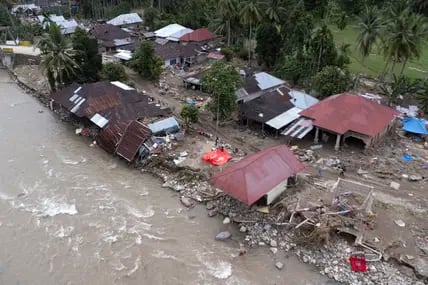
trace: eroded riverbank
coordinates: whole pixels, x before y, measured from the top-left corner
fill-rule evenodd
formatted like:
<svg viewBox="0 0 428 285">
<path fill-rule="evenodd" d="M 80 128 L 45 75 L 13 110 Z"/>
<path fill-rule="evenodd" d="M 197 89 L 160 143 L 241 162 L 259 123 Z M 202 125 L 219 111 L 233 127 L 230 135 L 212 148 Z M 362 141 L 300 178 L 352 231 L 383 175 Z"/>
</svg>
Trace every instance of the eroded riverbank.
<svg viewBox="0 0 428 285">
<path fill-rule="evenodd" d="M 274 257 L 285 264 L 284 271 L 278 271 L 274 266 L 275 261 L 268 249 L 253 249 L 243 257 L 237 256 L 239 235 L 232 225 L 223 225 L 220 219 L 209 219 L 202 207 L 197 206 L 189 210 L 182 208 L 176 193 L 161 188 L 161 182 L 151 176 L 130 170 L 120 161 L 108 155 L 100 149 L 89 147 L 89 143 L 74 135 L 73 130 L 61 122 L 50 112 L 38 113 L 43 107 L 12 82 L 5 71 L 0 71 L 1 108 L 3 119 L 0 124 L 2 164 L 0 198 L 0 237 L 3 246 L 0 252 L 0 284 L 266 284 L 283 284 L 286 279 L 288 284 L 325 284 L 326 280 L 311 267 L 301 263 L 292 257 L 287 259 L 284 252 Z M 233 233 L 235 238 L 226 243 L 215 242 L 213 236 L 225 228 Z"/>
</svg>

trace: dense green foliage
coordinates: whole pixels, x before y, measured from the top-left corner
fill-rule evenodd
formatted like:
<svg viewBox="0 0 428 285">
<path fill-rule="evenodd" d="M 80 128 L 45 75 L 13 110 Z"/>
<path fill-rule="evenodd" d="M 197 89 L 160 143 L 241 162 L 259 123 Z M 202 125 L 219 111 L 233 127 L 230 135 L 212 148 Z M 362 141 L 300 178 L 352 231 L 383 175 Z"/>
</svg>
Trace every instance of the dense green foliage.
<svg viewBox="0 0 428 285">
<path fill-rule="evenodd" d="M 351 80 L 348 72 L 343 70 L 336 66 L 326 66 L 318 73 L 315 76 L 312 83 L 312 88 L 318 98 L 322 99 L 331 95 L 338 94 L 348 90 Z"/>
<path fill-rule="evenodd" d="M 211 96 L 209 107 L 212 112 L 219 121 L 229 117 L 236 107 L 236 97 L 235 93 L 242 83 L 241 77 L 234 67 L 230 64 L 222 62 L 215 62 L 212 66 L 204 75 L 202 82 L 203 87 Z"/>
<path fill-rule="evenodd" d="M 56 90 L 59 86 L 60 88 L 70 83 L 76 75 L 80 69 L 79 65 L 75 60 L 77 53 L 72 47 L 71 42 L 61 34 L 60 28 L 55 23 L 51 23 L 39 42 L 38 45 L 41 51 L 41 67 L 47 78 L 52 91 Z"/>
<path fill-rule="evenodd" d="M 225 47 L 221 49 L 221 54 L 225 56 L 226 61 L 228 61 L 228 62 L 232 60 L 234 55 L 234 53 L 232 49 L 228 47 Z"/>
<path fill-rule="evenodd" d="M 118 63 L 111 62 L 107 62 L 109 63 L 103 64 L 102 69 L 100 73 L 101 78 L 105 80 L 112 81 L 116 81 L 125 82 L 128 80 L 128 76 L 125 70 L 124 66 Z"/>
<path fill-rule="evenodd" d="M 96 39 L 90 37 L 88 33 L 81 29 L 77 29 L 72 37 L 72 46 L 76 53 L 74 59 L 76 63 L 80 66 L 80 70 L 76 74 L 76 76 L 74 80 L 80 83 L 93 82 L 98 80 L 98 74 L 102 67 L 102 59 L 98 52 L 98 44 Z"/>
<path fill-rule="evenodd" d="M 279 57 L 282 45 L 280 40 L 281 36 L 276 27 L 272 24 L 262 24 L 257 31 L 256 39 L 257 45 L 255 51 L 257 55 L 257 59 L 259 64 L 265 64 L 267 68 L 273 67 L 277 61 Z"/>
<path fill-rule="evenodd" d="M 130 62 L 130 66 L 142 76 L 148 79 L 158 79 L 162 71 L 163 62 L 162 59 L 155 55 L 153 45 L 151 42 L 146 41 L 141 44 L 134 54 Z"/>
<path fill-rule="evenodd" d="M 188 127 L 193 123 L 197 123 L 199 119 L 199 110 L 196 106 L 192 105 L 184 105 L 180 113 L 181 118 L 183 119 L 186 126 Z"/>
</svg>

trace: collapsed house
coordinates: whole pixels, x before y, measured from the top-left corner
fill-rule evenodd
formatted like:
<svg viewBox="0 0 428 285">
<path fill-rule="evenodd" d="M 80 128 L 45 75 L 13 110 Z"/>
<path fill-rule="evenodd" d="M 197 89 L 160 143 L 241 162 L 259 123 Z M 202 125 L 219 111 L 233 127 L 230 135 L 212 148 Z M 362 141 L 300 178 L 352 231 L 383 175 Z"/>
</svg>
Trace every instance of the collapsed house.
<svg viewBox="0 0 428 285">
<path fill-rule="evenodd" d="M 273 147 L 267 148 L 257 153 L 248 156 L 226 168 L 212 177 L 210 181 L 215 187 L 222 190 L 238 200 L 248 205 L 251 205 L 263 198 L 265 203 L 270 204 L 284 192 L 288 185 L 296 182 L 296 175 L 306 167 L 304 166 L 285 145 L 279 145 Z"/>
<path fill-rule="evenodd" d="M 127 50 L 135 50 L 135 45 L 134 41 L 129 33 L 118 27 L 111 24 L 97 24 L 90 30 L 90 34 L 97 39 L 97 41 L 101 49 L 101 52 L 109 52 L 114 51 L 118 49 Z"/>
<path fill-rule="evenodd" d="M 317 99 L 305 93 L 295 90 L 291 90 L 284 86 L 283 86 L 260 93 L 258 97 L 239 104 L 239 109 L 240 119 L 245 122 L 247 126 L 253 121 L 262 125 L 262 132 L 264 132 L 265 125 L 279 133 L 280 130 L 299 118 L 302 111 L 317 103 Z"/>
<path fill-rule="evenodd" d="M 285 84 L 285 81 L 282 80 L 265 72 L 258 72 L 245 78 L 244 82 L 242 87 L 236 91 L 237 103 L 244 103 L 252 100 L 260 96 L 265 92 L 272 90 Z"/>
<path fill-rule="evenodd" d="M 97 136 L 97 141 L 107 152 L 116 154 L 124 158 L 130 162 L 136 159 L 141 147 L 148 141 L 152 134 L 151 130 L 143 122 L 151 122 L 158 118 L 168 115 L 168 110 L 162 108 L 152 100 L 149 96 L 138 93 L 135 89 L 120 82 L 116 82 L 101 81 L 103 82 L 90 83 L 81 85 L 75 84 L 56 92 L 52 95 L 51 108 L 57 110 L 65 110 L 73 117 L 79 120 L 89 126 L 96 126 L 99 132 Z M 147 147 L 150 151 L 150 146 L 154 143 L 148 143 Z"/>
<path fill-rule="evenodd" d="M 320 131 L 326 133 L 336 135 L 336 141 L 335 148 L 339 149 L 341 142 L 351 138 L 363 143 L 367 147 L 371 146 L 379 142 L 384 135 L 393 128 L 395 120 L 399 113 L 398 111 L 363 97 L 348 93 L 344 93 L 329 97 L 301 112 L 302 119 L 298 121 L 283 132 L 286 136 L 290 131 L 297 130 L 293 132 L 293 137 L 298 137 L 303 132 L 307 133 L 307 129 L 315 127 L 315 135 L 314 142 L 319 143 Z"/>
</svg>

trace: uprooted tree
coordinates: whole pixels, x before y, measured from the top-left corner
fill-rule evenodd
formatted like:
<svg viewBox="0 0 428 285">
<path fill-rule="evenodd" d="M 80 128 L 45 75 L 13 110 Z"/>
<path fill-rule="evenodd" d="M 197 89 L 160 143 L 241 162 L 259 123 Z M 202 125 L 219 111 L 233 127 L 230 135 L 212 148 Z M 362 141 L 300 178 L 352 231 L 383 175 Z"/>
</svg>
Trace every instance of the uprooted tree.
<svg viewBox="0 0 428 285">
<path fill-rule="evenodd" d="M 203 88 L 211 95 L 211 101 L 209 105 L 209 108 L 214 115 L 217 121 L 230 117 L 236 106 L 236 97 L 235 92 L 242 85 L 242 80 L 239 74 L 232 64 L 221 62 L 216 62 L 206 73 L 202 79 Z"/>
</svg>

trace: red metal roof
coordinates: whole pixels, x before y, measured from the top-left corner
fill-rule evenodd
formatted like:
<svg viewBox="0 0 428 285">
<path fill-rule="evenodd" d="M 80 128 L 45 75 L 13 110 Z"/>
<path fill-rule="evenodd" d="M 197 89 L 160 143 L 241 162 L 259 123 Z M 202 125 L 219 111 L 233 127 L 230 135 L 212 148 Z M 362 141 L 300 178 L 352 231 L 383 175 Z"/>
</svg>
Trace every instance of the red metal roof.
<svg viewBox="0 0 428 285">
<path fill-rule="evenodd" d="M 294 176 L 306 167 L 304 166 L 285 145 L 278 145 L 278 146 L 267 148 L 257 153 L 248 156 L 238 162 L 231 165 L 222 171 L 213 176 L 210 181 L 214 186 L 228 193 L 235 198 L 248 205 L 251 205 L 261 198 L 279 184 L 290 177 Z"/>
<path fill-rule="evenodd" d="M 215 36 L 213 33 L 212 33 L 206 28 L 199 28 L 190 33 L 184 35 L 179 39 L 182 41 L 192 41 L 197 42 L 208 41 L 216 37 Z"/>
<path fill-rule="evenodd" d="M 344 93 L 329 97 L 301 112 L 301 116 L 309 118 L 313 120 L 313 125 L 338 134 L 344 134 L 349 131 L 359 133 L 371 137 L 375 136 L 388 126 L 389 123 L 399 114 L 398 111 L 365 98 L 361 96 L 353 95 L 349 93 Z"/>
</svg>

